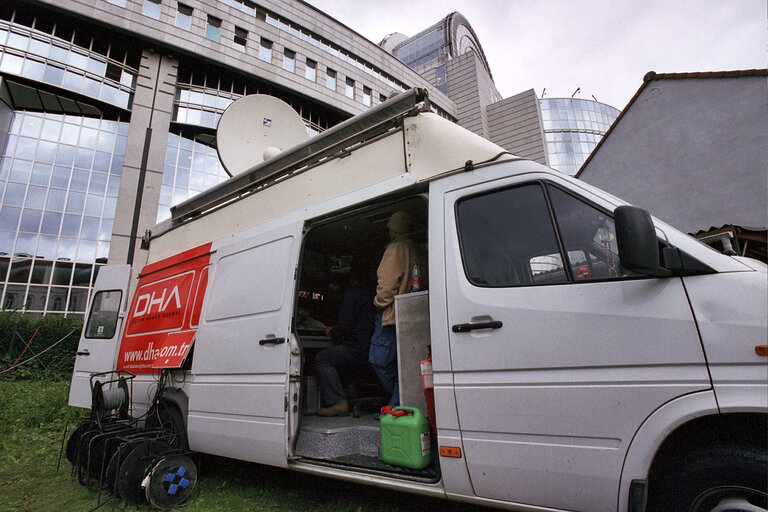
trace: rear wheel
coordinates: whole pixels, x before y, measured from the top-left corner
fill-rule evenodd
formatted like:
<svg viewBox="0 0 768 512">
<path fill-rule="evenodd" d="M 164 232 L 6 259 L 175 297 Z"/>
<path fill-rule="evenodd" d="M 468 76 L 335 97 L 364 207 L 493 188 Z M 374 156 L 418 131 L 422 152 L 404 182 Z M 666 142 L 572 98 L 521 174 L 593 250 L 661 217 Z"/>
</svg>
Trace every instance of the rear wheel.
<svg viewBox="0 0 768 512">
<path fill-rule="evenodd" d="M 649 502 L 647 510 L 665 512 L 768 512 L 768 455 L 764 449 L 753 447 L 730 446 L 726 445 L 699 448 L 683 456 L 661 462 L 654 470 L 649 481 Z"/>
</svg>

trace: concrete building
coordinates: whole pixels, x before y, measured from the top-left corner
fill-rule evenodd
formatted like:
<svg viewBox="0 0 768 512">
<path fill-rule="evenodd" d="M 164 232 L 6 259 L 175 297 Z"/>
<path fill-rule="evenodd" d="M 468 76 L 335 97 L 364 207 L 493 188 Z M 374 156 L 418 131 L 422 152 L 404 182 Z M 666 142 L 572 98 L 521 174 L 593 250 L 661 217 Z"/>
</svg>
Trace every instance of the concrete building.
<svg viewBox="0 0 768 512">
<path fill-rule="evenodd" d="M 89 291 L 102 264 L 128 262 L 140 269 L 146 259 L 139 242 L 144 231 L 169 216 L 170 207 L 228 178 L 216 151 L 216 126 L 223 110 L 238 97 L 259 93 L 278 97 L 294 107 L 311 135 L 362 112 L 411 87 L 427 88 L 434 112 L 502 145 L 507 150 L 548 164 L 545 117 L 548 105 L 529 98 L 503 100 L 495 87 L 489 65 L 474 30 L 463 16 L 454 12 L 413 38 L 393 34 L 379 46 L 301 0 L 195 0 L 4 0 L 0 10 L 0 308 L 35 313 L 83 314 Z"/>
<path fill-rule="evenodd" d="M 662 220 L 711 244 L 718 249 L 766 260 L 766 226 L 768 219 L 768 90 L 766 84 L 767 69 L 742 71 L 662 74 L 648 73 L 636 94 L 579 171 L 579 178 L 651 211 Z"/>
</svg>

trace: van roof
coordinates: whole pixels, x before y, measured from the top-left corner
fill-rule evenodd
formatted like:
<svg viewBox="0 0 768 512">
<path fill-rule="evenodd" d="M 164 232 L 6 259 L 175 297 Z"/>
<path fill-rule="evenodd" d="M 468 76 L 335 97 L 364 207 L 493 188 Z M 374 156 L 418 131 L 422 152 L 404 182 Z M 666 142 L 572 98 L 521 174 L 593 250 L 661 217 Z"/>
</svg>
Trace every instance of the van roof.
<svg viewBox="0 0 768 512">
<path fill-rule="evenodd" d="M 491 142 L 430 112 L 427 92 L 417 87 L 400 94 L 365 113 L 354 117 L 239 174 L 200 194 L 171 208 L 171 218 L 156 225 L 144 239 L 141 247 L 148 249 L 150 240 L 223 210 L 233 210 L 240 217 L 236 227 L 219 222 L 220 227 L 205 229 L 208 242 L 217 230 L 217 238 L 247 225 L 252 225 L 283 213 L 381 181 L 386 176 L 409 175 L 398 188 L 432 179 L 446 172 L 464 168 L 468 162 L 479 163 L 495 159 L 508 152 Z M 268 194 L 271 206 L 267 208 L 252 202 L 265 189 L 274 189 Z M 301 194 L 302 187 L 310 186 L 303 182 L 311 182 L 312 193 Z M 241 217 L 245 209 L 250 217 L 247 221 Z M 233 206 L 247 199 L 248 205 Z M 350 161 L 355 161 L 354 169 L 349 169 Z M 392 136 L 401 131 L 402 136 Z M 184 248 L 192 247 L 184 243 Z"/>
</svg>

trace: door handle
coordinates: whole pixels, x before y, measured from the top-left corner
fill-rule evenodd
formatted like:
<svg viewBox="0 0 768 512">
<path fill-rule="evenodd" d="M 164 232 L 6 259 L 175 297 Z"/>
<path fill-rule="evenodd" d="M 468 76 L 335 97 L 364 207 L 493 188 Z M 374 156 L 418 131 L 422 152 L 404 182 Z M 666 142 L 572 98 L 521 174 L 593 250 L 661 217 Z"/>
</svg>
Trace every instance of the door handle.
<svg viewBox="0 0 768 512">
<path fill-rule="evenodd" d="M 279 338 L 267 338 L 259 340 L 259 344 L 262 345 L 275 345 L 285 343 L 287 339 L 283 337 Z"/>
<path fill-rule="evenodd" d="M 89 356 L 90 354 L 91 353 L 87 350 L 82 350 L 84 351 L 77 351 L 76 354 L 78 356 Z"/>
<path fill-rule="evenodd" d="M 501 321 L 487 321 L 489 322 L 470 323 L 456 324 L 452 326 L 452 331 L 455 333 L 460 333 L 469 332 L 473 330 L 486 329 L 500 329 L 503 325 Z"/>
</svg>

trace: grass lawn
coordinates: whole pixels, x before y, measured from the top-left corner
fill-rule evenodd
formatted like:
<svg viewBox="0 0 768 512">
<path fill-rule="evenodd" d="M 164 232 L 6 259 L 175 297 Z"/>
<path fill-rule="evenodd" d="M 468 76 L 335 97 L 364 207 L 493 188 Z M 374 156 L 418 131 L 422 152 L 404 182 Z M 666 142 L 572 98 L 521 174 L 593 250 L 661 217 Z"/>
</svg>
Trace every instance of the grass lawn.
<svg viewBox="0 0 768 512">
<path fill-rule="evenodd" d="M 71 465 L 64 459 L 58 472 L 56 468 L 63 430 L 67 420 L 78 417 L 84 410 L 66 407 L 69 381 L 0 381 L 0 512 L 44 511 L 61 512 L 91 510 L 96 504 L 96 494 L 85 489 L 70 473 Z M 198 489 L 181 509 L 196 511 L 222 511 L 261 510 L 293 512 L 309 511 L 346 512 L 436 510 L 451 512 L 466 511 L 489 511 L 487 509 L 292 472 L 276 468 L 205 455 L 200 461 Z M 146 507 L 128 507 L 119 500 L 114 506 L 120 510 L 147 510 Z M 110 510 L 112 503 L 99 510 Z"/>
</svg>

